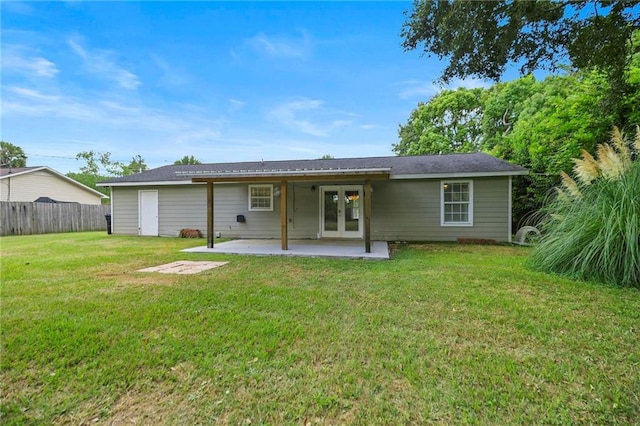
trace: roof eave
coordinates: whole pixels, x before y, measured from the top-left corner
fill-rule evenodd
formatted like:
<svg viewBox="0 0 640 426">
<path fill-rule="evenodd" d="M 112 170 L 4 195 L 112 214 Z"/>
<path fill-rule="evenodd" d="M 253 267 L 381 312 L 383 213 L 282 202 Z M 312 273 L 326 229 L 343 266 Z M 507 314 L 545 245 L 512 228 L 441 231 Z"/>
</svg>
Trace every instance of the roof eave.
<svg viewBox="0 0 640 426">
<path fill-rule="evenodd" d="M 391 175 L 389 179 L 428 179 L 451 178 L 461 178 L 484 177 L 499 177 L 506 176 L 529 175 L 529 170 L 521 170 L 519 171 L 507 171 L 485 172 L 460 172 L 456 173 L 452 172 L 440 173 L 410 174 L 403 174 Z"/>
</svg>

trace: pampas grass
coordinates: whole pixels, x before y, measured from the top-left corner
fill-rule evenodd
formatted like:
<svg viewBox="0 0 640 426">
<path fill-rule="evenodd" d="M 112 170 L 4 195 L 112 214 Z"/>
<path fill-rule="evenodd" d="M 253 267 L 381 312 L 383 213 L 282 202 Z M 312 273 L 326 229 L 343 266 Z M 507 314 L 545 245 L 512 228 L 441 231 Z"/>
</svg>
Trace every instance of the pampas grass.
<svg viewBox="0 0 640 426">
<path fill-rule="evenodd" d="M 544 209 L 546 219 L 541 225 L 543 233 L 529 260 L 529 265 L 536 269 L 562 274 L 577 279 L 640 288 L 640 161 L 632 161 L 634 151 L 640 147 L 640 128 L 633 143 L 627 143 L 619 130 L 613 129 L 611 145 L 600 145 L 597 150 L 597 160 L 583 153 L 582 159 L 575 162 L 575 179 L 565 174 L 557 195 Z"/>
</svg>

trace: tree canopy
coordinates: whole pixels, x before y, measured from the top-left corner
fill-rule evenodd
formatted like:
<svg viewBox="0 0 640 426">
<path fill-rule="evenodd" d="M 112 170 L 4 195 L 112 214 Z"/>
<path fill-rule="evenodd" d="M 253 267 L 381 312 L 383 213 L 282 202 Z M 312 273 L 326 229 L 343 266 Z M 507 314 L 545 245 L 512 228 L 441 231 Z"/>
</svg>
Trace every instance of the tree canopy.
<svg viewBox="0 0 640 426">
<path fill-rule="evenodd" d="M 27 157 L 22 148 L 11 143 L 3 141 L 0 141 L 0 167 L 26 167 L 27 161 Z"/>
<path fill-rule="evenodd" d="M 434 154 L 441 154 L 457 152 L 474 152 L 480 148 L 482 110 L 486 91 L 482 89 L 467 89 L 462 88 L 455 90 L 444 90 L 427 102 L 418 104 L 417 108 L 413 110 L 406 124 L 399 127 L 400 142 L 393 146 L 393 150 L 399 155 Z"/>
<path fill-rule="evenodd" d="M 148 168 L 143 158 L 139 155 L 134 156 L 128 164 L 117 161 L 111 160 L 111 152 L 82 151 L 76 155 L 76 160 L 80 161 L 84 161 L 84 165 L 80 167 L 80 173 L 73 172 L 67 173 L 67 176 L 103 193 L 108 194 L 108 189 L 95 186 L 98 182 L 106 180 L 113 176 L 125 176 L 143 171 Z"/>
<path fill-rule="evenodd" d="M 539 69 L 554 70 L 568 61 L 576 69 L 599 69 L 607 74 L 613 87 L 622 86 L 634 51 L 638 52 L 638 45 L 631 43 L 633 32 L 640 28 L 640 3 L 633 0 L 543 0 L 533 1 L 511 0 L 487 1 L 453 0 L 414 0 L 413 10 L 404 13 L 407 17 L 401 33 L 405 50 L 422 49 L 426 54 L 449 59 L 441 78 L 445 83 L 456 77 L 464 78 L 472 76 L 497 80 L 504 74 L 507 65 L 518 65 L 523 76 Z"/>
<path fill-rule="evenodd" d="M 597 144 L 606 143 L 610 130 L 615 123 L 615 113 L 605 107 L 611 87 L 604 73 L 597 71 L 584 71 L 558 76 L 550 76 L 540 81 L 531 76 L 496 84 L 486 89 L 470 89 L 444 90 L 427 102 L 418 104 L 405 124 L 399 126 L 399 142 L 392 147 L 397 155 L 435 154 L 457 152 L 483 151 L 528 168 L 531 172 L 530 176 L 514 179 L 514 215 L 516 221 L 527 213 L 538 210 L 547 196 L 548 190 L 558 183 L 560 172 L 570 172 L 575 157 L 579 156 L 582 149 L 592 152 Z M 640 82 L 629 82 L 632 89 L 625 103 L 640 96 Z"/>
<path fill-rule="evenodd" d="M 200 160 L 196 158 L 192 155 L 188 156 L 186 155 L 180 159 L 175 161 L 173 164 L 176 165 L 193 165 L 202 164 Z"/>
</svg>

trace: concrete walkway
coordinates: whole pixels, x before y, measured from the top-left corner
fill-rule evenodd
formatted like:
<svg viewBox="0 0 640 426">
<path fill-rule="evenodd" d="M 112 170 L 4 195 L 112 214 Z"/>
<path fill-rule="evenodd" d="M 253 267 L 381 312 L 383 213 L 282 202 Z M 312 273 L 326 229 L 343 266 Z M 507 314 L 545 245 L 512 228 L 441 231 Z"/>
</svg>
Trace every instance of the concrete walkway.
<svg viewBox="0 0 640 426">
<path fill-rule="evenodd" d="M 363 240 L 289 240 L 288 244 L 289 250 L 281 250 L 281 241 L 277 239 L 264 240 L 240 239 L 219 243 L 214 243 L 214 248 L 199 247 L 182 250 L 182 252 L 239 254 L 264 255 L 302 256 L 317 257 L 352 258 L 381 259 L 389 259 L 389 250 L 386 241 L 375 241 L 371 243 L 371 253 L 366 253 Z"/>
</svg>

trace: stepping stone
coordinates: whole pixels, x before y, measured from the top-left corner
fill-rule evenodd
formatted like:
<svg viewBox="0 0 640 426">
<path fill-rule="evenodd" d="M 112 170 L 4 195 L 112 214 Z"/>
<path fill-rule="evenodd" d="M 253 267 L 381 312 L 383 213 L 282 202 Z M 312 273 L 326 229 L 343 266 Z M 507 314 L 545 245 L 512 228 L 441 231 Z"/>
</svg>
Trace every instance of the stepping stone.
<svg viewBox="0 0 640 426">
<path fill-rule="evenodd" d="M 169 274 L 195 274 L 210 269 L 222 266 L 229 262 L 199 261 L 177 261 L 174 262 L 158 266 L 141 269 L 137 272 L 155 272 Z"/>
</svg>

